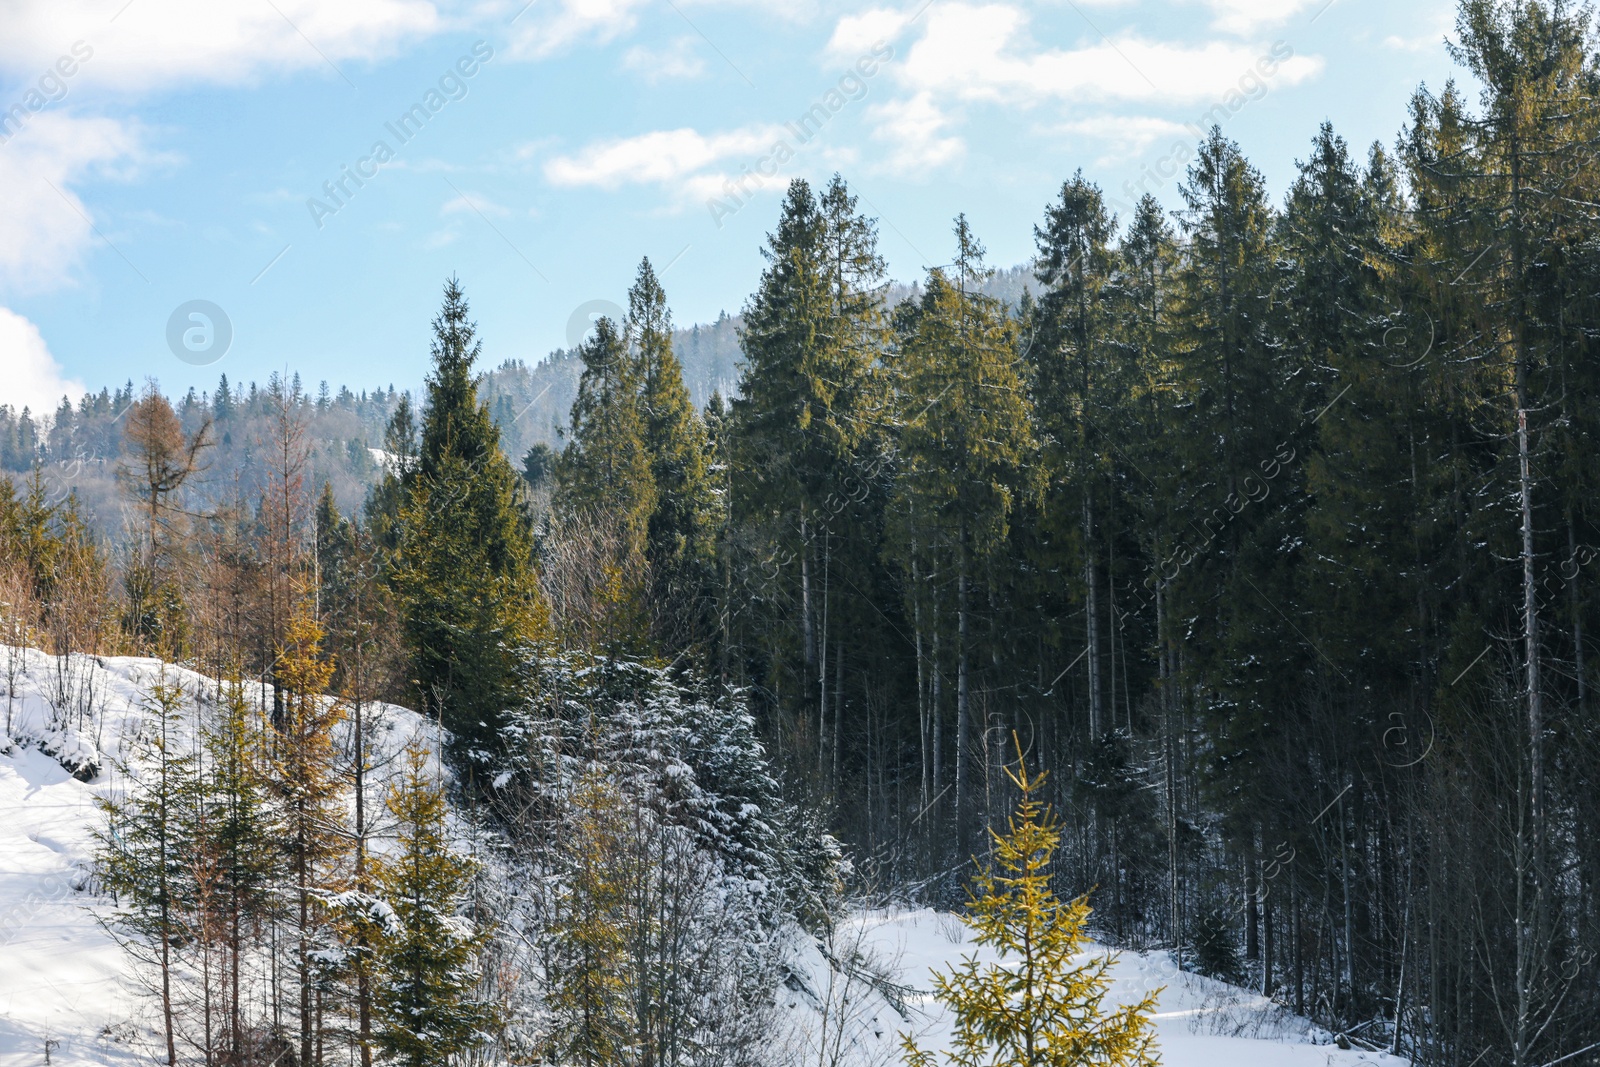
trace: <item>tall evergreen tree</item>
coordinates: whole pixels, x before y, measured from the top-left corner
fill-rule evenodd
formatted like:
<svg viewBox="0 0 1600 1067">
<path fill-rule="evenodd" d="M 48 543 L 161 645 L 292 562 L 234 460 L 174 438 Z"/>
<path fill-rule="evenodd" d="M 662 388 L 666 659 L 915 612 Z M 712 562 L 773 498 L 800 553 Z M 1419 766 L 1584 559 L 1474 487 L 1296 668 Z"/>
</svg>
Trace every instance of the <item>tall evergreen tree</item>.
<svg viewBox="0 0 1600 1067">
<path fill-rule="evenodd" d="M 1034 228 L 1039 249 L 1038 276 L 1047 286 L 1034 315 L 1034 335 L 1027 350 L 1033 369 L 1033 407 L 1045 445 L 1045 463 L 1051 483 L 1038 524 L 1038 535 L 1054 543 L 1056 558 L 1044 562 L 1045 573 L 1056 574 L 1064 557 L 1076 556 L 1083 580 L 1084 660 L 1087 677 L 1087 728 L 1092 739 L 1111 727 L 1115 711 L 1106 707 L 1105 635 L 1102 535 L 1096 513 L 1105 511 L 1112 457 L 1108 427 L 1121 424 L 1114 388 L 1117 383 L 1113 329 L 1117 307 L 1112 295 L 1116 263 L 1111 245 L 1114 223 L 1106 212 L 1100 190 L 1079 174 L 1063 185 L 1058 201 L 1047 210 L 1045 225 Z"/>
<path fill-rule="evenodd" d="M 987 599 L 990 564 L 1004 554 L 1012 513 L 1023 501 L 1033 501 L 1039 489 L 1030 406 L 1015 347 L 1015 325 L 999 302 L 976 291 L 986 275 L 982 248 L 962 215 L 956 220 L 957 258 L 950 270 L 931 268 L 920 307 L 904 319 L 899 358 L 908 407 L 901 417 L 899 479 L 894 500 L 894 551 L 908 572 L 948 574 L 946 600 L 953 600 L 955 631 L 949 643 L 955 668 L 954 802 L 958 848 L 964 850 L 972 798 L 973 678 L 982 645 L 974 614 Z"/>
<path fill-rule="evenodd" d="M 652 457 L 646 438 L 649 428 L 642 402 L 642 367 L 618 324 L 601 317 L 592 338 L 578 351 L 584 367 L 571 413 L 566 446 L 558 458 L 552 510 L 567 539 L 597 544 L 599 574 L 583 576 L 597 585 L 589 600 L 600 619 L 565 619 L 569 626 L 582 625 L 583 634 L 615 650 L 641 651 L 647 642 L 648 572 L 651 525 L 658 503 Z"/>
<path fill-rule="evenodd" d="M 763 252 L 768 264 L 745 315 L 740 394 L 732 403 L 729 477 L 730 513 L 744 557 L 738 565 L 759 589 L 761 613 L 750 620 L 751 659 L 761 682 L 809 736 L 820 778 L 829 775 L 827 753 L 838 763 L 838 735 L 843 716 L 840 683 L 850 646 L 883 626 L 881 607 L 864 604 L 877 596 L 873 533 L 881 509 L 860 511 L 855 506 L 886 484 L 882 437 L 887 413 L 879 365 L 884 335 L 878 286 L 883 269 L 873 221 L 856 213 L 856 200 L 836 177 L 818 198 L 804 180 L 791 181 L 776 229 Z M 860 519 L 859 538 L 840 536 Z M 848 643 L 839 636 L 853 628 L 859 639 Z"/>
<path fill-rule="evenodd" d="M 99 857 L 107 888 L 120 900 L 115 926 L 126 933 L 121 942 L 140 962 L 152 969 L 161 1013 L 165 1064 L 178 1064 L 178 956 L 195 896 L 188 858 L 193 854 L 199 785 L 197 756 L 184 748 L 179 729 L 184 698 L 182 688 L 164 676 L 148 689 L 143 706 L 146 718 L 134 759 L 124 770 L 134 787 L 124 799 L 99 801 L 108 821 L 100 839 Z"/>
<path fill-rule="evenodd" d="M 545 623 L 533 570 L 531 523 L 520 502 L 520 480 L 501 450 L 487 404 L 479 401 L 472 369 L 481 349 L 462 289 L 453 278 L 446 286 L 443 309 L 434 321 L 433 359 L 416 468 L 405 473 L 406 499 L 400 511 L 401 536 L 395 580 L 403 605 L 403 625 L 414 662 L 414 684 L 424 706 L 450 730 L 459 753 L 496 750 L 504 711 L 522 699 L 522 662 Z"/>
<path fill-rule="evenodd" d="M 643 446 L 649 458 L 655 501 L 647 523 L 646 554 L 651 584 L 650 595 L 655 633 L 664 653 L 675 654 L 702 642 L 709 632 L 711 569 L 713 565 L 713 503 L 708 469 L 710 457 L 705 425 L 695 410 L 683 382 L 681 365 L 672 350 L 672 326 L 664 292 L 648 259 L 643 260 L 630 295 L 626 334 L 641 377 L 639 403 L 643 416 Z"/>
<path fill-rule="evenodd" d="M 207 763 L 202 802 L 208 810 L 197 850 L 214 858 L 218 876 L 215 897 L 216 915 L 206 917 L 218 925 L 225 951 L 221 999 L 227 1016 L 221 1045 L 235 1062 L 245 1063 L 252 1040 L 247 961 L 271 912 L 275 854 L 262 843 L 277 838 L 281 827 L 268 797 L 269 778 L 266 763 L 266 738 L 242 684 L 234 678 L 222 685 L 215 721 L 203 734 Z"/>
</svg>

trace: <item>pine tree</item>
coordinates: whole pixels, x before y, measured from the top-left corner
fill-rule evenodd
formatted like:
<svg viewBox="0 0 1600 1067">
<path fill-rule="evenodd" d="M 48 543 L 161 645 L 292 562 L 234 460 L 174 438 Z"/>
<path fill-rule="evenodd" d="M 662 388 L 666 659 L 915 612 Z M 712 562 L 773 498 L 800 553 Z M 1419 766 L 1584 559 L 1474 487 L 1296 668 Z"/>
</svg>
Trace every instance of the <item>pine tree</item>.
<svg viewBox="0 0 1600 1067">
<path fill-rule="evenodd" d="M 1137 1067 L 1159 1063 L 1150 1030 L 1159 990 L 1126 1007 L 1108 1008 L 1104 1002 L 1111 985 L 1109 955 L 1076 963 L 1085 946 L 1090 909 L 1085 896 L 1063 903 L 1052 890 L 1050 866 L 1062 839 L 1056 818 L 1037 796 L 1045 784 L 1045 774 L 1028 775 L 1018 742 L 1018 769 L 1005 771 L 1022 796 L 1004 834 L 991 829 L 995 861 L 978 876 L 963 920 L 978 944 L 996 951 L 996 963 L 980 964 L 974 956 L 934 977 L 935 997 L 952 1011 L 955 1023 L 953 1049 L 941 1058 L 920 1048 L 909 1035 L 902 1039 L 910 1067 L 1085 1067 Z"/>
<path fill-rule="evenodd" d="M 445 794 L 427 748 L 412 743 L 400 778 L 391 788 L 385 803 L 397 826 L 398 840 L 395 850 L 374 862 L 374 885 L 389 909 L 374 946 L 376 1036 L 378 1045 L 393 1062 L 413 1067 L 443 1064 L 480 1043 L 495 1017 L 491 1006 L 472 997 L 479 976 L 474 965 L 490 933 L 461 912 L 477 871 L 473 862 L 453 849 L 448 838 Z"/>
</svg>

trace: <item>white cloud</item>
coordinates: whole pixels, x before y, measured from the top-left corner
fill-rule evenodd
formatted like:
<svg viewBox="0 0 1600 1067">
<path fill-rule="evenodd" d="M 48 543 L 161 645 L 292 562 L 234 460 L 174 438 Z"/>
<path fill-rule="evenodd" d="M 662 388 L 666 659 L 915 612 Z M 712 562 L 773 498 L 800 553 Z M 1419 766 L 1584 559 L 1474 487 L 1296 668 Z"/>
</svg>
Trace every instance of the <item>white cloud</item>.
<svg viewBox="0 0 1600 1067">
<path fill-rule="evenodd" d="M 24 317 L 4 307 L 0 307 L 0 367 L 5 371 L 0 376 L 0 404 L 9 404 L 18 410 L 27 405 L 35 416 L 53 413 L 63 396 L 78 397 L 86 390 L 81 382 L 66 378 L 35 325 Z"/>
<path fill-rule="evenodd" d="M 1193 44 L 1161 42 L 1128 35 L 1069 51 L 1037 48 L 1026 34 L 1027 16 L 1015 5 L 950 3 L 932 7 L 924 17 L 928 27 L 901 61 L 891 64 L 895 77 L 913 91 L 929 91 L 957 99 L 1028 105 L 1053 101 L 1077 104 L 1116 101 L 1191 103 L 1213 99 L 1234 88 L 1241 75 L 1262 59 L 1262 47 L 1216 41 Z M 1294 85 L 1319 73 L 1323 62 L 1318 57 L 1292 56 L 1279 63 L 1274 82 Z"/>
<path fill-rule="evenodd" d="M 512 214 L 511 210 L 478 193 L 472 192 L 464 192 L 459 196 L 451 199 L 442 206 L 441 213 L 446 215 L 463 214 L 481 214 L 485 216 L 505 217 Z"/>
<path fill-rule="evenodd" d="M 879 8 L 840 18 L 825 49 L 827 56 L 835 62 L 851 63 L 860 56 L 869 52 L 878 41 L 891 42 L 907 24 L 912 12 Z"/>
<path fill-rule="evenodd" d="M 625 53 L 622 64 L 624 68 L 638 73 L 648 81 L 654 83 L 670 80 L 687 80 L 703 76 L 706 70 L 706 62 L 695 53 L 695 39 L 688 37 L 680 37 L 664 48 L 652 49 L 642 45 L 631 48 Z"/>
<path fill-rule="evenodd" d="M 137 0 L 125 7 L 105 0 L 7 0 L 4 6 L 5 33 L 0 35 L 0 69 L 32 81 L 81 40 L 93 51 L 75 78 L 124 90 L 141 90 L 182 82 L 242 83 L 270 71 L 314 68 L 385 57 L 407 41 L 439 32 L 445 21 L 429 0 L 258 0 L 254 2 L 218 2 L 214 0 Z"/>
<path fill-rule="evenodd" d="M 763 175 L 755 171 L 748 171 L 738 175 L 726 172 L 709 172 L 690 176 L 683 181 L 679 190 L 681 206 L 711 205 L 713 200 L 723 205 L 736 207 L 749 202 L 755 193 L 780 191 L 788 186 L 789 178 L 781 170 L 771 175 Z"/>
<path fill-rule="evenodd" d="M 596 143 L 571 156 L 560 156 L 545 164 L 544 175 L 552 184 L 571 187 L 594 186 L 610 189 L 623 184 L 640 183 L 673 184 L 726 158 L 745 156 L 756 157 L 768 151 L 783 132 L 777 127 L 750 127 L 719 134 L 706 135 L 687 127 Z"/>
<path fill-rule="evenodd" d="M 66 112 L 43 112 L 35 116 L 26 129 L 0 148 L 0 196 L 7 208 L 0 212 L 0 284 L 15 290 L 40 291 L 66 283 L 87 244 L 96 240 L 91 213 L 70 187 L 86 174 L 135 165 L 143 158 L 137 130 L 107 117 L 80 117 Z"/>
<path fill-rule="evenodd" d="M 1205 0 L 1214 14 L 1214 25 L 1224 31 L 1241 35 L 1250 35 L 1265 27 L 1283 23 L 1314 4 L 1326 4 L 1331 0 Z"/>
<path fill-rule="evenodd" d="M 531 8 L 516 16 L 511 28 L 512 35 L 511 56 L 520 59 L 539 59 L 562 51 L 580 42 L 603 44 L 632 29 L 636 23 L 638 11 L 645 6 L 645 0 L 557 0 L 553 10 L 547 10 L 544 0 L 536 0 Z"/>
<path fill-rule="evenodd" d="M 1095 166 L 1109 166 L 1143 151 L 1156 141 L 1177 139 L 1187 142 L 1196 139 L 1191 128 L 1181 123 L 1151 116 L 1121 116 L 1105 115 L 1064 123 L 1059 129 L 1064 133 L 1080 136 L 1104 143 L 1108 151 L 1095 162 Z"/>
<path fill-rule="evenodd" d="M 1135 150 L 1182 128 L 1175 122 L 1154 117 L 1118 118 L 1105 113 L 1116 105 L 1135 104 L 1185 108 L 1243 96 L 1259 96 L 1270 85 L 1294 85 L 1317 75 L 1324 66 L 1320 56 L 1268 55 L 1266 46 L 1221 40 L 1189 42 L 1152 41 L 1129 32 L 1071 49 L 1041 46 L 1029 33 L 1029 15 L 1015 3 L 945 0 L 926 9 L 913 27 L 907 11 L 879 8 L 840 18 L 825 51 L 835 61 L 861 54 L 878 41 L 893 41 L 910 30 L 921 31 L 914 40 L 897 44 L 897 56 L 883 67 L 901 95 L 869 109 L 878 140 L 890 148 L 884 165 L 897 172 L 914 173 L 959 159 L 964 149 L 961 133 L 974 105 L 1000 105 L 1011 111 L 1043 106 L 1073 113 L 1066 130 L 1110 140 Z M 1264 14 L 1270 5 L 1234 0 L 1215 0 L 1216 5 L 1232 5 L 1230 18 Z M 1275 70 L 1270 77 L 1262 73 L 1263 64 Z M 1273 10 L 1286 10 L 1294 5 L 1279 3 Z"/>
<path fill-rule="evenodd" d="M 892 100 L 869 108 L 867 116 L 875 122 L 875 136 L 886 144 L 888 154 L 883 161 L 884 168 L 901 175 L 923 172 L 952 161 L 964 153 L 964 145 L 961 138 L 944 134 L 951 120 L 934 102 L 930 93 L 922 92 L 907 99 Z"/>
</svg>

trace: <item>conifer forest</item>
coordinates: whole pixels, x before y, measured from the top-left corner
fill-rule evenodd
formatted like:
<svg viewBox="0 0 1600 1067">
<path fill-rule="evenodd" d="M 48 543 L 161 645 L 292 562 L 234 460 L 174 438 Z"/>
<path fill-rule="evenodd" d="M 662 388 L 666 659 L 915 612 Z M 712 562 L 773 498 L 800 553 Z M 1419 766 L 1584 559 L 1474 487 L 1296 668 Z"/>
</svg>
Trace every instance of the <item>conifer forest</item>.
<svg viewBox="0 0 1600 1067">
<path fill-rule="evenodd" d="M 1089 941 L 1235 987 L 1372 1057 L 1443 1067 L 1600 1063 L 1600 648 L 1600 258 L 1600 22 L 1590 6 L 1558 0 L 1461 0 L 1451 45 L 1458 81 L 1416 91 L 1391 143 L 1349 144 L 1331 124 L 1305 130 L 1292 183 L 1271 189 L 1241 144 L 1212 126 L 1177 179 L 1181 207 L 1114 201 L 1086 166 L 1039 206 L 1030 263 L 994 265 L 965 214 L 951 220 L 942 263 L 914 280 L 888 277 L 878 219 L 844 174 L 787 182 L 739 313 L 692 329 L 675 322 L 667 276 L 644 257 L 621 310 L 537 366 L 503 357 L 463 275 L 416 315 L 426 383 L 306 387 L 295 371 L 168 397 L 154 379 L 64 398 L 55 412 L 0 409 L 0 637 L 8 753 L 44 752 L 96 793 L 94 860 L 78 888 L 126 959 L 146 1012 L 145 1063 L 402 1065 L 1153 1064 L 1153 992 L 1113 1011 L 1103 966 L 1069 971 L 1009 1032 L 983 1006 L 1012 972 L 959 965 L 936 981 L 967 1042 L 941 1060 L 899 1015 L 882 1024 L 892 1058 L 849 1052 L 844 1020 L 867 993 L 899 1006 L 928 976 L 893 977 L 849 939 L 850 916 L 879 907 L 949 913 L 1003 947 L 1017 928 L 1054 975 Z M 787 1037 L 785 997 L 811 998 L 822 1036 Z"/>
</svg>

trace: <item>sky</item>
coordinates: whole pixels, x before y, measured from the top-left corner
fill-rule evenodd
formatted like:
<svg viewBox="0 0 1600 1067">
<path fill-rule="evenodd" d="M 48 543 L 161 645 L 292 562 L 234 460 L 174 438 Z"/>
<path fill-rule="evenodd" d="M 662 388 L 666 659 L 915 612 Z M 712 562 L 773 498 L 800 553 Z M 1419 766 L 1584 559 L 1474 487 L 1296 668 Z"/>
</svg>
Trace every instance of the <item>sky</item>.
<svg viewBox="0 0 1600 1067">
<path fill-rule="evenodd" d="M 924 0 L 882 4 L 796 0 L 0 0 L 0 402 L 52 411 L 62 395 L 154 379 L 169 394 L 297 371 L 308 385 L 415 388 L 427 373 L 429 328 L 446 278 L 459 277 L 481 331 L 484 364 L 537 360 L 581 336 L 591 314 L 622 302 L 642 256 L 654 262 L 680 326 L 739 311 L 762 270 L 761 248 L 788 181 L 843 175 L 878 226 L 891 277 L 908 282 L 951 257 L 953 216 L 964 211 L 996 267 L 1024 263 L 1034 254 L 1033 229 L 1064 180 L 1081 168 L 1122 212 L 1146 190 L 1176 209 L 1179 184 L 1201 132 L 1215 121 L 1242 148 L 1280 199 L 1323 120 L 1363 153 L 1374 140 L 1392 147 L 1418 85 L 1439 89 L 1456 72 L 1444 44 L 1453 27 L 1455 0 Z"/>
</svg>

